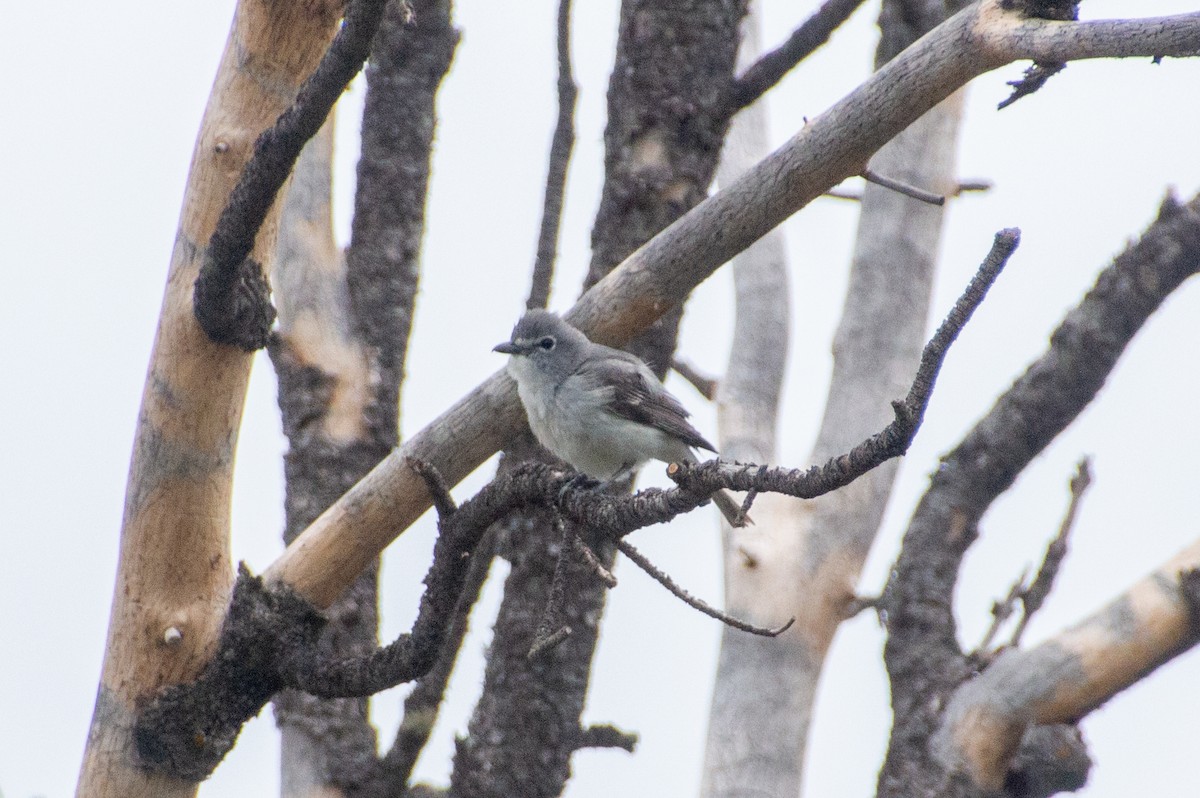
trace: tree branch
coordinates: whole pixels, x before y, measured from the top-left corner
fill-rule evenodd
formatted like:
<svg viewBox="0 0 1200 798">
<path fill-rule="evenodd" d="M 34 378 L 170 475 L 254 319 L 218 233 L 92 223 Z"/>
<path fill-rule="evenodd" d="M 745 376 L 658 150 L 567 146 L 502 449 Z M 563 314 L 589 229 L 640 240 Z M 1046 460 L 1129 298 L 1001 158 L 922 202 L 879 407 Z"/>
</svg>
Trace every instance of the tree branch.
<svg viewBox="0 0 1200 798">
<path fill-rule="evenodd" d="M 945 353 L 982 299 L 1016 245 L 1016 231 L 1002 231 L 976 276 L 926 347 L 908 398 L 895 404 L 896 419 L 887 429 L 823 466 L 804 470 L 721 463 L 673 464 L 667 472 L 681 486 L 670 490 L 648 489 L 627 498 L 577 487 L 577 474 L 540 463 L 522 465 L 493 481 L 467 502 L 455 508 L 444 479 L 434 465 L 409 457 L 408 466 L 422 479 L 439 512 L 439 532 L 418 615 L 411 632 L 371 654 L 331 662 L 317 655 L 314 642 L 321 626 L 315 608 L 284 584 L 268 589 L 244 572 L 216 654 L 200 680 L 162 693 L 138 720 L 139 750 L 147 767 L 188 778 L 203 778 L 233 745 L 238 730 L 279 688 L 293 687 L 321 697 L 368 695 L 426 674 L 436 661 L 467 580 L 471 556 L 487 528 L 514 509 L 539 505 L 561 513 L 564 520 L 614 542 L 632 559 L 690 605 L 735 627 L 758 634 L 777 635 L 787 628 L 767 631 L 736 620 L 685 594 L 620 538 L 637 529 L 666 521 L 707 503 L 718 486 L 751 492 L 771 491 L 808 499 L 842 486 L 881 462 L 905 452 L 921 420 Z M 537 634 L 531 656 L 562 641 L 570 629 L 549 624 Z M 573 551 L 566 529 L 556 573 Z M 547 615 L 552 620 L 562 598 L 550 597 Z M 198 734 L 209 742 L 195 745 Z"/>
<path fill-rule="evenodd" d="M 944 205 L 946 199 L 944 195 L 931 192 L 878 173 L 868 167 L 863 171 L 862 176 L 867 182 L 871 182 L 922 202 L 933 205 L 940 206 Z"/>
<path fill-rule="evenodd" d="M 1041 607 L 1051 590 L 1060 567 L 1067 553 L 1067 545 L 1083 495 L 1091 484 L 1089 460 L 1085 458 L 1079 462 L 1076 475 L 1070 482 L 1071 497 L 1067 511 L 1054 540 L 1047 547 L 1042 563 L 1031 585 L 1019 595 L 1022 605 L 1022 616 L 1010 640 L 1010 647 L 1017 646 L 1031 618 Z"/>
<path fill-rule="evenodd" d="M 873 75 L 861 87 L 803 128 L 793 139 L 733 183 L 706 199 L 627 258 L 620 266 L 590 289 L 565 317 L 597 342 L 619 346 L 683 300 L 691 289 L 731 257 L 832 186 L 861 171 L 871 154 L 915 119 L 974 76 L 1030 54 L 1022 30 L 1037 25 L 1068 26 L 1058 30 L 1055 48 L 1069 52 L 1070 27 L 1089 23 L 1023 23 L 991 0 L 957 14 Z M 265 572 L 269 579 L 283 581 L 320 606 L 329 603 L 360 570 L 429 506 L 425 489 L 402 464 L 402 456 L 413 455 L 432 462 L 454 484 L 490 456 L 525 422 L 510 377 L 499 371 L 406 443 L 317 521 Z M 1104 50 L 1126 55 L 1187 54 L 1200 50 L 1200 14 L 1165 19 L 1139 37 L 1104 44 L 1094 29 L 1082 38 L 1091 43 L 1061 57 L 1094 57 Z"/>
<path fill-rule="evenodd" d="M 736 618 L 715 608 L 682 588 L 626 540 L 617 540 L 617 547 L 623 554 L 675 596 L 692 608 L 730 627 L 755 635 L 765 637 L 777 637 L 793 625 L 795 619 L 790 619 L 781 626 L 773 628 L 757 626 Z"/>
<path fill-rule="evenodd" d="M 941 724 L 931 742 L 936 756 L 954 768 L 966 772 L 975 784 L 986 787 L 1002 784 L 1016 749 L 1027 729 L 1036 725 L 1073 724 L 1166 662 L 1200 643 L 1200 542 L 1194 543 L 1085 621 L 1030 650 L 1007 649 L 986 670 L 957 689 L 950 700 Z"/>
<path fill-rule="evenodd" d="M 863 4 L 864 0 L 827 0 L 803 23 L 795 30 L 784 44 L 763 56 L 748 68 L 735 80 L 730 97 L 731 112 L 736 112 L 756 101 L 767 91 L 774 86 L 793 68 L 827 42 L 834 31 L 839 27 Z"/>
<path fill-rule="evenodd" d="M 235 345 L 249 352 L 264 346 L 275 314 L 269 300 L 269 290 L 261 265 L 247 260 L 256 236 L 305 143 L 317 133 L 333 105 L 366 60 L 387 0 L 353 0 L 346 14 L 343 24 L 317 68 L 301 87 L 293 104 L 255 141 L 254 152 L 227 201 L 206 250 L 204 261 L 195 283 L 194 306 L 197 321 L 214 342 Z"/>
<path fill-rule="evenodd" d="M 572 73 L 570 47 L 571 0 L 559 0 L 557 29 L 558 79 L 558 116 L 551 144 L 539 238 L 529 297 L 526 303 L 527 309 L 546 308 L 551 286 L 568 169 L 574 142 L 575 131 L 573 121 L 577 92 Z"/>
<path fill-rule="evenodd" d="M 135 764 L 131 728 L 135 710 L 166 684 L 193 680 L 212 657 L 235 577 L 230 562 L 230 489 L 251 357 L 239 348 L 214 344 L 196 323 L 192 287 L 219 216 L 250 155 L 254 138 L 286 110 L 296 91 L 327 50 L 345 8 L 339 0 L 299 4 L 239 2 L 195 144 L 138 419 L 128 479 L 109 629 L 93 720 L 78 780 L 79 794 L 192 796 L 195 784 L 150 777 Z M 270 235 L 262 235 L 254 253 L 265 261 Z"/>
<path fill-rule="evenodd" d="M 913 786 L 913 751 L 898 752 L 906 740 L 905 727 L 938 722 L 930 717 L 948 694 L 971 675 L 971 667 L 958 647 L 951 602 L 962 556 L 977 535 L 977 521 L 996 497 L 1010 486 L 1018 474 L 1092 401 L 1129 341 L 1164 299 L 1200 266 L 1200 196 L 1185 206 L 1168 197 L 1151 227 L 1101 274 L 1096 285 L 1052 336 L 1049 350 L 1023 374 L 953 452 L 946 456 L 914 514 L 883 600 L 889 631 L 884 656 L 891 682 L 897 728 L 880 780 L 881 795 L 909 794 L 920 786 Z M 930 765 L 929 779 L 939 778 L 940 768 Z"/>
<path fill-rule="evenodd" d="M 381 761 L 381 776 L 379 786 L 383 795 L 400 795 L 410 783 L 414 767 L 431 734 L 461 647 L 467 633 L 470 612 L 477 602 L 494 560 L 497 536 L 493 528 L 487 532 L 475 551 L 463 590 L 437 660 L 432 669 L 420 678 L 404 702 L 402 719 L 391 747 Z"/>
</svg>

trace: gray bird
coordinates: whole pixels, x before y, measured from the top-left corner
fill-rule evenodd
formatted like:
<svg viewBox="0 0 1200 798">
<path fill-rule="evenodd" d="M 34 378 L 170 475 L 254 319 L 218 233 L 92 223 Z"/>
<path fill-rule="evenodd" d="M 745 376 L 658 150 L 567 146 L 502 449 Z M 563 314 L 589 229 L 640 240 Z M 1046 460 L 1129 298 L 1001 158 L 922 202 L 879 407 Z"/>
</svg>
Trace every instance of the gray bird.
<svg viewBox="0 0 1200 798">
<path fill-rule="evenodd" d="M 508 371 L 514 379 L 533 434 L 545 448 L 587 476 L 608 482 L 651 459 L 669 462 L 696 462 L 695 448 L 717 451 L 687 420 L 688 412 L 664 387 L 643 361 L 629 353 L 592 342 L 581 332 L 549 311 L 535 309 L 526 313 L 512 330 L 511 339 L 494 347 L 494 351 L 510 355 Z M 741 515 L 739 504 L 723 489 L 711 497 L 730 524 L 742 527 L 749 519 Z"/>
</svg>

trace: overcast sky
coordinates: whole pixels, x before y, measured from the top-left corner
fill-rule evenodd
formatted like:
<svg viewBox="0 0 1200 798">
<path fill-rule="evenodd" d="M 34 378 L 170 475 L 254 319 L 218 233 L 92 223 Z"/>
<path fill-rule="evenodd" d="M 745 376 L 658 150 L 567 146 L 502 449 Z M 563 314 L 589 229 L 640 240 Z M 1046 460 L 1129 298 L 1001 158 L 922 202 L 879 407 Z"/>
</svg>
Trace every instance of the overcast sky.
<svg viewBox="0 0 1200 798">
<path fill-rule="evenodd" d="M 0 228 L 6 289 L 0 292 L 4 438 L 0 491 L 6 556 L 0 562 L 0 638 L 8 644 L 0 676 L 0 790 L 6 798 L 71 795 L 93 705 L 110 605 L 126 471 L 140 396 L 193 141 L 232 14 L 231 0 L 67 2 L 9 4 L 10 38 L 0 53 L 5 119 L 0 128 Z M 1042 353 L 1049 333 L 1115 253 L 1146 226 L 1169 187 L 1190 198 L 1200 185 L 1196 140 L 1200 61 L 1074 63 L 1039 93 L 997 114 L 995 106 L 1024 65 L 1010 66 L 972 83 L 960 153 L 960 175 L 994 180 L 995 190 L 954 202 L 949 211 L 933 315 L 943 315 L 1003 226 L 1022 227 L 1022 247 L 946 362 L 926 423 L 905 462 L 861 591 L 878 591 L 927 474 L 1028 362 Z M 404 433 L 413 433 L 503 363 L 492 351 L 520 313 L 535 249 L 546 155 L 555 113 L 552 2 L 464 0 L 455 11 L 464 36 L 443 90 L 421 288 L 402 410 Z M 959 583 L 959 611 L 964 644 L 974 644 L 988 623 L 988 609 L 1058 528 L 1076 460 L 1092 454 L 1095 475 L 1059 585 L 1026 637 L 1031 644 L 1087 615 L 1195 538 L 1200 288 L 1181 289 L 1137 338 L 1097 401 L 990 511 Z M 719 627 L 676 602 L 636 570 L 622 565 L 604 629 L 586 718 L 639 732 L 638 753 L 583 751 L 574 758 L 570 798 L 622 795 L 695 796 Z M 1097 763 L 1087 797 L 1194 795 L 1200 659 L 1192 652 L 1091 716 L 1083 725 Z M 857 211 L 853 204 L 823 199 L 785 223 L 794 286 L 794 333 L 782 433 L 782 463 L 805 466 L 828 380 L 830 336 L 840 304 Z M 879 628 L 866 614 L 843 626 L 827 668 L 808 762 L 807 796 L 870 796 L 889 721 Z M 581 104 L 553 309 L 566 309 L 579 291 L 601 179 L 604 96 L 615 34 L 616 2 L 577 2 L 574 43 Z M 283 441 L 270 363 L 259 356 L 237 456 L 233 554 L 261 572 L 280 551 Z M 875 42 L 873 10 L 865 10 L 769 98 L 773 140 L 779 144 L 867 75 Z M 636 534 L 637 544 L 692 592 L 721 601 L 716 515 L 699 514 Z M 492 578 L 435 742 L 418 771 L 440 781 L 477 689 L 499 580 Z M 731 327 L 730 277 L 725 269 L 699 288 L 686 316 L 680 352 L 714 375 L 724 370 Z M 279 782 L 270 710 L 248 725 L 237 748 L 201 793 L 207 796 L 271 795 Z M 388 550 L 383 573 L 384 635 L 407 629 L 432 541 L 427 517 Z M 356 83 L 341 105 L 337 225 L 345 242 L 362 86 Z M 1090 17 L 1194 11 L 1184 0 L 1089 0 L 1081 10 Z M 817 3 L 767 3 L 764 41 L 778 43 Z M 374 699 L 372 714 L 390 741 L 403 688 Z M 715 414 L 685 383 L 670 384 L 714 438 Z M 492 472 L 489 463 L 455 492 L 464 498 Z"/>
</svg>

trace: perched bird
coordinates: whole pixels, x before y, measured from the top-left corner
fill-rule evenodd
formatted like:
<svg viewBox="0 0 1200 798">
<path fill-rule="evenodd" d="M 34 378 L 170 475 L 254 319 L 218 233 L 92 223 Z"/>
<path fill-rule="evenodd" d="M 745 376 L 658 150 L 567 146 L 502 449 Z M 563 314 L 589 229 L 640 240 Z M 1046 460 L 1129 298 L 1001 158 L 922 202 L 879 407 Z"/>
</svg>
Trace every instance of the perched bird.
<svg viewBox="0 0 1200 798">
<path fill-rule="evenodd" d="M 533 434 L 545 448 L 587 476 L 604 481 L 612 480 L 653 458 L 668 463 L 696 462 L 695 448 L 717 451 L 687 420 L 688 412 L 665 388 L 643 361 L 632 354 L 595 343 L 552 312 L 534 309 L 526 313 L 512 330 L 511 339 L 494 347 L 494 351 L 510 355 L 508 370 L 514 379 Z M 721 489 L 711 497 L 731 525 L 743 526 L 747 521 L 733 497 Z"/>
</svg>

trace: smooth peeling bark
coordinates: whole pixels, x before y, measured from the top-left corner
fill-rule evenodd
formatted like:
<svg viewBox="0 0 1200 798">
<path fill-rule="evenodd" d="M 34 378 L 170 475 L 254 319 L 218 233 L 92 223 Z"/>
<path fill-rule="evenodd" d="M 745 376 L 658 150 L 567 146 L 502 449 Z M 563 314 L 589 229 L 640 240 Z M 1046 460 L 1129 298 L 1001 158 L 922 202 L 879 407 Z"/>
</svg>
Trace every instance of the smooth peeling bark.
<svg viewBox="0 0 1200 798">
<path fill-rule="evenodd" d="M 181 796 L 193 794 L 197 785 L 144 772 L 136 767 L 130 730 L 136 705 L 164 686 L 192 680 L 211 655 L 234 577 L 229 552 L 229 512 L 232 466 L 252 356 L 236 348 L 211 343 L 193 317 L 192 292 L 204 249 L 227 198 L 251 152 L 256 137 L 291 103 L 298 87 L 319 61 L 334 33 L 342 9 L 339 3 L 286 4 L 248 0 L 238 6 L 195 148 L 142 403 L 127 488 L 114 599 L 100 685 L 77 790 L 78 796 Z M 252 258 L 269 264 L 274 234 L 273 216 L 259 234 Z"/>
<path fill-rule="evenodd" d="M 1200 14 L 1124 22 L 1069 23 L 1025 20 L 1001 8 L 998 0 L 988 0 L 964 10 L 926 35 L 732 184 L 700 203 L 632 254 L 582 296 L 565 317 L 595 341 L 621 346 L 684 300 L 693 288 L 728 260 L 837 183 L 859 173 L 881 146 L 972 78 L 1016 60 L 1032 58 L 1058 60 L 1101 57 L 1190 56 L 1200 52 Z M 525 424 L 513 381 L 502 371 L 495 373 L 391 455 L 322 516 L 266 571 L 267 578 L 288 584 L 317 606 L 327 606 L 371 560 L 430 507 L 430 499 L 419 477 L 405 463 L 411 455 L 432 463 L 453 486 L 498 450 Z"/>
</svg>

